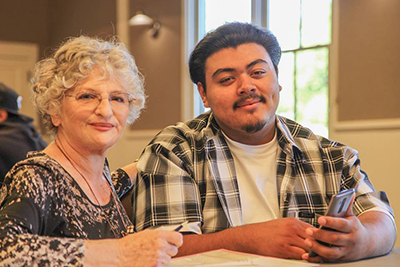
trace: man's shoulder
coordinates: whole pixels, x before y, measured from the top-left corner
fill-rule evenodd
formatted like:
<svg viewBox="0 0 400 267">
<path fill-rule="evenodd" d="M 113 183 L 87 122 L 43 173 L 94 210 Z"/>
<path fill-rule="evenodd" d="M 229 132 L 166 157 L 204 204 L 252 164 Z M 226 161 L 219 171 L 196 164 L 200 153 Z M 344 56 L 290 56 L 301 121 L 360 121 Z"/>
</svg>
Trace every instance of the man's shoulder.
<svg viewBox="0 0 400 267">
<path fill-rule="evenodd" d="M 193 119 L 183 122 L 179 122 L 174 125 L 168 126 L 162 130 L 157 134 L 153 140 L 153 142 L 161 142 L 161 141 L 170 143 L 174 144 L 186 141 L 195 140 L 201 140 L 204 136 L 204 131 L 207 127 L 210 116 L 210 113 L 204 113 Z"/>
<path fill-rule="evenodd" d="M 311 143 L 318 147 L 330 149 L 336 148 L 334 149 L 345 149 L 349 147 L 342 143 L 329 139 L 326 137 L 317 134 L 313 132 L 310 128 L 306 127 L 299 123 L 287 118 L 278 115 L 278 120 L 283 126 L 283 132 L 294 140 L 295 143 L 299 145 L 303 144 L 309 147 Z"/>
</svg>

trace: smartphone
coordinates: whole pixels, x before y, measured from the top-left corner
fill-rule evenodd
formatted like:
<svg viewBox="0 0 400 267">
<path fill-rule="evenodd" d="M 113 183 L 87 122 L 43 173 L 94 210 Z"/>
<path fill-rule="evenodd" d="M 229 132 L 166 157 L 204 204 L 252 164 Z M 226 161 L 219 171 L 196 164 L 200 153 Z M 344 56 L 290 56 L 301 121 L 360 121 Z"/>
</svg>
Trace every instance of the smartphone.
<svg viewBox="0 0 400 267">
<path fill-rule="evenodd" d="M 354 187 L 350 189 L 344 190 L 333 196 L 330 202 L 326 214 L 325 212 L 325 216 L 338 217 L 344 217 L 345 214 L 351 202 L 352 197 L 355 192 L 355 191 Z M 310 249 L 309 255 L 310 257 L 314 257 L 318 255 Z M 337 231 L 332 229 L 325 227 L 320 226 L 320 229 L 325 229 L 333 231 Z M 318 241 L 319 243 L 327 246 L 331 246 L 330 244 L 320 241 Z"/>
</svg>

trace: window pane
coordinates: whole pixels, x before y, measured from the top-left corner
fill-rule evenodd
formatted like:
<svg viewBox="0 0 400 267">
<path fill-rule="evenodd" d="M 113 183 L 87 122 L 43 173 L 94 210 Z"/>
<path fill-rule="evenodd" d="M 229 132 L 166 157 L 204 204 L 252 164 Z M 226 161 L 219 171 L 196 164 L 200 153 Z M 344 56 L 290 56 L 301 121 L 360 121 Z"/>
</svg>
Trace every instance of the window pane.
<svg viewBox="0 0 400 267">
<path fill-rule="evenodd" d="M 279 83 L 282 87 L 282 91 L 280 93 L 280 100 L 277 112 L 278 114 L 293 120 L 295 119 L 295 115 L 294 110 L 295 112 L 294 88 L 294 53 L 289 52 L 287 53 L 283 53 L 279 66 L 279 76 L 278 74 Z"/>
<path fill-rule="evenodd" d="M 302 45 L 303 47 L 329 44 L 331 39 L 331 0 L 302 0 Z"/>
<path fill-rule="evenodd" d="M 270 0 L 268 9 L 269 17 L 269 28 L 276 36 L 281 46 L 282 50 L 288 50 L 295 49 L 299 48 L 300 44 L 300 0 Z"/>
<path fill-rule="evenodd" d="M 205 0 L 205 31 L 207 32 L 218 27 L 219 26 L 228 22 L 238 21 L 243 22 L 251 22 L 251 1 L 247 0 Z"/>
<path fill-rule="evenodd" d="M 199 0 L 199 6 L 201 6 L 199 14 L 200 18 L 199 19 L 200 23 L 204 23 L 204 25 L 200 25 L 199 40 L 208 32 L 228 22 L 238 21 L 243 22 L 251 22 L 252 12 L 252 1 L 248 0 Z M 195 103 L 194 112 L 195 116 L 209 110 L 209 108 L 204 108 L 203 104 L 200 97 L 196 91 L 195 96 Z"/>
<path fill-rule="evenodd" d="M 328 48 L 321 48 L 319 49 L 306 50 L 298 52 L 297 57 L 296 75 L 297 77 L 296 81 L 297 89 L 296 93 L 297 103 L 297 121 L 303 125 L 312 129 L 315 133 L 328 137 L 328 124 L 327 126 L 328 117 Z"/>
</svg>

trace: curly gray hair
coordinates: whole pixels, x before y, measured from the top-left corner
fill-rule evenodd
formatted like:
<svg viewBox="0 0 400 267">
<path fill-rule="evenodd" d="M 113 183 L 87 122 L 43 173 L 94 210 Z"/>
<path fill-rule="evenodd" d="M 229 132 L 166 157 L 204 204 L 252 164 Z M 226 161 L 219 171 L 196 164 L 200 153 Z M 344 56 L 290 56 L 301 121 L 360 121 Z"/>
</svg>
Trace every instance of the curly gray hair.
<svg viewBox="0 0 400 267">
<path fill-rule="evenodd" d="M 68 38 L 51 57 L 41 60 L 36 64 L 34 77 L 32 81 L 33 96 L 33 100 L 37 110 L 41 114 L 43 122 L 52 137 L 57 133 L 57 128 L 52 123 L 51 116 L 59 114 L 61 106 L 61 101 L 64 96 L 66 90 L 74 88 L 83 80 L 93 72 L 94 68 L 99 69 L 102 74 L 104 79 L 114 76 L 127 92 L 134 99 L 130 105 L 130 110 L 127 123 L 133 123 L 139 116 L 141 111 L 144 107 L 145 102 L 144 79 L 137 67 L 133 58 L 123 43 L 119 42 L 115 36 L 108 41 L 84 36 Z"/>
</svg>

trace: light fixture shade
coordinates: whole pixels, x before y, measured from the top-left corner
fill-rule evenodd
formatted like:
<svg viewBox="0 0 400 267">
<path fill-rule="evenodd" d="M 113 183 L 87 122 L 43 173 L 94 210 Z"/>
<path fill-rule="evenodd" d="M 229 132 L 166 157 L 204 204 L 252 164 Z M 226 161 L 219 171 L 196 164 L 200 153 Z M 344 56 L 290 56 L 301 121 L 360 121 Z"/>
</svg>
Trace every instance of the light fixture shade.
<svg viewBox="0 0 400 267">
<path fill-rule="evenodd" d="M 154 22 L 152 18 L 146 15 L 142 12 L 138 11 L 129 21 L 129 25 L 133 26 L 142 25 L 152 25 Z"/>
</svg>

